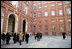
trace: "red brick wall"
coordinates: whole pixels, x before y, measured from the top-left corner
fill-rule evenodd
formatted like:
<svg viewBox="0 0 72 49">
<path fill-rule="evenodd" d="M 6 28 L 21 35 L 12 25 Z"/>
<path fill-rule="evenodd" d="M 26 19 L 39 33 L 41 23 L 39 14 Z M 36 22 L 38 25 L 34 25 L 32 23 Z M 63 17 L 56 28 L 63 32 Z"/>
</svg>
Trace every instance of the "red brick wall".
<svg viewBox="0 0 72 49">
<path fill-rule="evenodd" d="M 48 31 L 49 33 L 47 34 L 52 35 L 52 26 L 55 25 L 56 27 L 56 35 L 60 35 L 61 34 L 60 31 L 60 27 L 59 29 L 60 24 L 63 24 L 65 29 L 65 32 L 67 32 L 67 17 L 65 13 L 66 11 L 65 10 L 65 6 L 64 1 L 49 1 L 46 3 L 43 1 L 24 1 L 22 2 L 18 1 L 18 8 L 14 8 L 11 3 L 11 1 L 1 1 L 1 8 L 4 13 L 3 25 L 2 32 L 6 32 L 7 22 L 8 18 L 7 20 L 9 14 L 11 13 L 15 13 L 17 15 L 18 19 L 18 25 L 17 32 L 18 34 L 20 30 L 22 33 L 22 31 L 23 18 L 26 19 L 27 19 L 28 24 L 28 28 L 27 32 L 30 32 L 28 33 L 33 32 L 31 33 L 35 32 L 33 30 L 33 26 L 36 26 L 36 31 L 35 29 L 36 32 L 39 31 L 39 27 L 41 24 L 42 28 L 42 32 L 44 36 L 46 34 L 45 31 L 45 25 L 48 25 Z M 24 12 L 24 4 L 27 5 L 28 9 L 28 13 L 27 16 Z M 59 15 L 59 9 L 62 9 L 63 11 L 63 15 Z M 55 16 L 52 16 L 51 13 L 52 10 L 55 10 Z M 44 12 L 47 11 L 48 11 L 48 16 L 46 17 L 44 16 Z M 40 10 L 39 7 L 40 5 L 37 3 L 41 2 L 41 4 L 42 8 Z M 38 13 L 41 12 L 42 13 L 42 17 L 39 17 Z M 64 23 L 58 21 L 61 19 L 65 20 L 64 21 Z M 51 5 L 53 2 L 55 5 L 53 8 Z M 34 13 L 36 13 L 36 17 L 35 18 L 33 17 Z M 55 23 L 51 22 L 52 20 L 52 19 L 56 21 Z M 59 6 L 58 3 L 60 2 L 63 4 Z M 36 6 L 35 6 L 31 3 L 35 2 Z M 47 5 L 49 6 L 45 8 L 44 6 Z M 33 7 L 36 7 L 36 10 L 33 9 Z M 48 20 L 48 23 L 45 22 L 45 20 Z M 21 9 L 21 5 L 22 3 L 22 7 Z M 41 23 L 38 22 L 41 21 Z M 56 2 L 57 2 L 57 3 L 56 4 Z M 35 23 L 34 24 L 34 22 L 35 22 Z"/>
</svg>

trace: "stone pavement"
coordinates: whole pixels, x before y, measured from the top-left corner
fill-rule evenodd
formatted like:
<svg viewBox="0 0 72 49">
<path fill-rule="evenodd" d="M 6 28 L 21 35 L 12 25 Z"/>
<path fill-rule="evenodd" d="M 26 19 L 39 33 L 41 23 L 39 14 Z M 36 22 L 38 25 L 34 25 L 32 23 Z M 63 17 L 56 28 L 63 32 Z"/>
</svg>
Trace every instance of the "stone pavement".
<svg viewBox="0 0 72 49">
<path fill-rule="evenodd" d="M 10 44 L 8 45 L 4 44 L 6 45 L 2 45 L 2 39 L 1 42 L 1 48 L 71 48 L 71 36 L 66 36 L 66 38 L 67 39 L 63 40 L 62 36 L 43 36 L 43 38 L 39 41 L 35 40 L 34 36 L 30 36 L 29 41 L 29 43 L 27 45 L 25 41 L 21 43 L 23 44 L 20 46 L 18 42 L 15 44 L 13 44 L 13 41 L 11 36 Z"/>
</svg>

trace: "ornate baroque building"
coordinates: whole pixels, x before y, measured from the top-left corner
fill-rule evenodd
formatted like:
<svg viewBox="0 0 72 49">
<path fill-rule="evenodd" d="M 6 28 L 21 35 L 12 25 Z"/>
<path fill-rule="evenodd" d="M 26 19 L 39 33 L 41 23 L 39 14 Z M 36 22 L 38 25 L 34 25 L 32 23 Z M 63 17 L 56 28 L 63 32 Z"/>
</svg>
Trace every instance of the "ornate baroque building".
<svg viewBox="0 0 72 49">
<path fill-rule="evenodd" d="M 34 34 L 34 31 L 36 34 L 37 31 L 41 31 L 43 35 L 61 35 L 63 31 L 64 33 L 64 30 L 67 34 L 67 35 L 71 34 L 71 1 L 1 1 L 1 33 L 7 33 L 7 31 L 10 31 L 11 36 L 14 32 L 19 33 L 23 33 L 27 32 L 31 34 Z"/>
</svg>

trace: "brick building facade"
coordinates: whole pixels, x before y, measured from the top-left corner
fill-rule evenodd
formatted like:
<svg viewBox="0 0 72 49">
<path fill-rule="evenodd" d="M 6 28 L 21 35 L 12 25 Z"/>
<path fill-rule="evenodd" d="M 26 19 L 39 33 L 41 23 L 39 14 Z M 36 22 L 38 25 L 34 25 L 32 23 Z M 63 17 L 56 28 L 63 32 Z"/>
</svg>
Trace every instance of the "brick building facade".
<svg viewBox="0 0 72 49">
<path fill-rule="evenodd" d="M 10 31 L 12 35 L 13 32 L 20 33 L 18 32 L 25 33 L 26 32 L 34 34 L 34 32 L 41 31 L 43 35 L 61 35 L 61 34 L 64 30 L 67 34 L 67 35 L 71 34 L 71 1 L 18 1 L 14 3 L 15 2 L 9 1 L 1 1 L 1 32 L 3 33 L 7 33 L 7 31 Z M 15 4 L 12 4 L 13 3 Z"/>
</svg>

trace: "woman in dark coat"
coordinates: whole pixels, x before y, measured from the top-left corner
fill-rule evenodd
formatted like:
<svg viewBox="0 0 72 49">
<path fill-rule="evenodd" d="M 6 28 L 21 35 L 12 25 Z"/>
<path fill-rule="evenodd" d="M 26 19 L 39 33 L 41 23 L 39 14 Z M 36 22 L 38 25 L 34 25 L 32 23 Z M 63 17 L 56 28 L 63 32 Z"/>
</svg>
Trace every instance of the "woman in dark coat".
<svg viewBox="0 0 72 49">
<path fill-rule="evenodd" d="M 25 40 L 27 44 L 28 42 L 29 36 L 30 35 L 26 33 L 25 36 Z"/>
<path fill-rule="evenodd" d="M 6 44 L 9 44 L 10 39 L 10 35 L 9 32 L 7 32 L 6 37 Z"/>
<path fill-rule="evenodd" d="M 6 34 L 2 33 L 2 38 L 3 42 L 2 42 L 4 46 L 5 39 L 5 35 Z"/>
<path fill-rule="evenodd" d="M 19 34 L 17 34 L 16 39 L 18 43 L 19 41 Z"/>
<path fill-rule="evenodd" d="M 14 43 L 16 43 L 16 33 L 14 33 L 13 38 Z"/>
<path fill-rule="evenodd" d="M 63 35 L 63 39 L 67 38 L 66 37 L 66 33 L 64 32 L 61 34 Z"/>
</svg>

